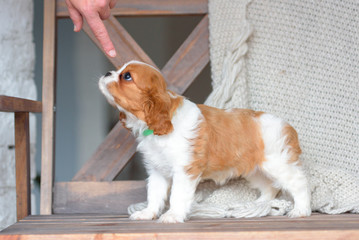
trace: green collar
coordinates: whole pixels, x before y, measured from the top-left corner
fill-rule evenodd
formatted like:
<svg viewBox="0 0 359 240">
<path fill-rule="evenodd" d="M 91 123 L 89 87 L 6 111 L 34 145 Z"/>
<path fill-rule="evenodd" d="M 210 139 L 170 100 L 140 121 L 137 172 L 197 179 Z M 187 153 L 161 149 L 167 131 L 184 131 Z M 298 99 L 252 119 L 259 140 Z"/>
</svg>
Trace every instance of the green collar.
<svg viewBox="0 0 359 240">
<path fill-rule="evenodd" d="M 147 129 L 143 131 L 142 135 L 144 136 L 148 136 L 152 134 L 153 134 L 154 131 L 150 129 Z"/>
</svg>

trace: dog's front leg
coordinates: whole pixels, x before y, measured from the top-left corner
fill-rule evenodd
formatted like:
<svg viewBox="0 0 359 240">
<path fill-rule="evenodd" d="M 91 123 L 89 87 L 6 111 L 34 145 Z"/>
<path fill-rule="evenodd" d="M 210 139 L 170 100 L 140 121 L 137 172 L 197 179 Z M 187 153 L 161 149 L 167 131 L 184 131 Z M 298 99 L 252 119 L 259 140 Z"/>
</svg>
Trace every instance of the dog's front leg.
<svg viewBox="0 0 359 240">
<path fill-rule="evenodd" d="M 148 204 L 146 208 L 140 211 L 133 213 L 130 217 L 130 219 L 135 220 L 151 220 L 156 218 L 160 214 L 164 207 L 167 197 L 169 182 L 166 178 L 156 171 L 151 171 L 150 175 L 148 179 L 147 188 L 147 200 Z"/>
<path fill-rule="evenodd" d="M 170 209 L 160 217 L 159 222 L 166 223 L 175 223 L 182 222 L 186 219 L 187 215 L 190 211 L 192 203 L 194 199 L 195 190 L 198 183 L 197 179 L 193 180 L 189 175 L 182 171 L 174 174 L 173 179 L 171 192 L 170 203 Z"/>
</svg>

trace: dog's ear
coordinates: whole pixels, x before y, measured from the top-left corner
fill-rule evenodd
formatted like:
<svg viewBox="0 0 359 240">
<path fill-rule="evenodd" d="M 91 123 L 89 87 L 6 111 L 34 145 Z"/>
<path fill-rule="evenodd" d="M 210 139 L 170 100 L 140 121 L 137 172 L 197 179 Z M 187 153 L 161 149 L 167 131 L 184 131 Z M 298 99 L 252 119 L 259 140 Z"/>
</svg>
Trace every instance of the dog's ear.
<svg viewBox="0 0 359 240">
<path fill-rule="evenodd" d="M 156 90 L 147 90 L 144 101 L 144 110 L 145 120 L 149 128 L 149 129 L 153 130 L 155 135 L 165 135 L 171 133 L 173 130 L 173 126 L 171 122 L 171 113 L 170 115 L 171 107 L 171 100 L 167 92 L 163 91 L 160 92 Z"/>
</svg>

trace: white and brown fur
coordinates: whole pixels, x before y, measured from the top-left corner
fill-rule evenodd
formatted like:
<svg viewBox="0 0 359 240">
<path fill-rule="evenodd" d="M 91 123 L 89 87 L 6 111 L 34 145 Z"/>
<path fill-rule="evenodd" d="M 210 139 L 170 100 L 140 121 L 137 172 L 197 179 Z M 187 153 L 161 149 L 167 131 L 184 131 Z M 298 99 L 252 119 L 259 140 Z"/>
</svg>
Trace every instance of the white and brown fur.
<svg viewBox="0 0 359 240">
<path fill-rule="evenodd" d="M 125 126 L 133 132 L 138 142 L 138 150 L 143 153 L 145 166 L 148 173 L 147 195 L 148 205 L 144 210 L 133 213 L 130 218 L 134 220 L 148 220 L 158 218 L 160 222 L 168 223 L 183 222 L 190 211 L 197 185 L 202 180 L 211 179 L 221 185 L 230 179 L 241 176 L 248 180 L 254 188 L 258 188 L 261 194 L 257 201 L 267 201 L 275 198 L 279 190 L 284 190 L 290 193 L 294 200 L 294 209 L 288 213 L 288 217 L 302 217 L 311 215 L 310 200 L 306 177 L 303 172 L 298 158 L 301 153 L 297 133 L 294 128 L 281 119 L 267 113 L 244 109 L 236 109 L 224 110 L 202 105 L 195 104 L 185 98 L 166 89 L 166 83 L 161 73 L 153 67 L 141 62 L 131 61 L 117 71 L 113 71 L 102 77 L 99 82 L 99 87 L 109 102 L 119 110 L 121 120 Z M 162 214 L 169 192 L 170 188 L 169 210 Z M 142 132 L 147 129 L 153 130 L 154 134 L 143 137 Z"/>
</svg>

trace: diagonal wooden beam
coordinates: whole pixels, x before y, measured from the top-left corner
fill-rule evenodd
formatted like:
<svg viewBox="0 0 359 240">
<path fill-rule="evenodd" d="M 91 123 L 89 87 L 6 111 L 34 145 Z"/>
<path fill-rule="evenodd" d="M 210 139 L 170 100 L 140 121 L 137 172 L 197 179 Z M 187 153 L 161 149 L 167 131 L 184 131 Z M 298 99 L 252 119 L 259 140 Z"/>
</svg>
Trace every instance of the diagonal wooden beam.
<svg viewBox="0 0 359 240">
<path fill-rule="evenodd" d="M 121 66 L 125 63 L 132 60 L 136 60 L 140 61 L 145 62 L 151 65 L 156 66 L 154 62 L 151 59 L 142 49 L 131 36 L 126 30 L 118 21 L 114 16 L 112 16 L 104 22 L 107 29 L 110 37 L 113 41 L 114 46 L 118 55 L 114 58 L 108 57 L 109 61 L 117 68 Z M 102 48 L 100 44 L 89 27 L 87 23 L 84 23 L 83 29 L 103 52 Z"/>
<path fill-rule="evenodd" d="M 167 81 L 168 87 L 175 92 L 182 94 L 190 85 L 203 69 L 209 61 L 209 43 L 208 18 L 207 14 L 200 22 L 181 46 L 164 67 L 163 66 L 162 72 L 165 77 Z"/>
<path fill-rule="evenodd" d="M 122 123 L 118 122 L 105 139 L 96 151 L 94 155 L 89 159 L 75 176 L 72 180 L 75 181 L 112 181 L 127 164 L 135 152 L 136 150 L 137 144 L 134 138 L 128 130 L 122 127 Z"/>
<path fill-rule="evenodd" d="M 183 15 L 199 15 L 208 13 L 208 0 L 176 0 L 172 1 L 164 0 L 120 0 L 112 10 L 111 13 L 115 16 L 150 16 Z M 66 6 L 65 0 L 57 0 L 57 17 L 70 17 Z"/>
</svg>

